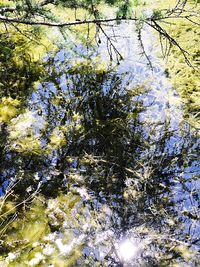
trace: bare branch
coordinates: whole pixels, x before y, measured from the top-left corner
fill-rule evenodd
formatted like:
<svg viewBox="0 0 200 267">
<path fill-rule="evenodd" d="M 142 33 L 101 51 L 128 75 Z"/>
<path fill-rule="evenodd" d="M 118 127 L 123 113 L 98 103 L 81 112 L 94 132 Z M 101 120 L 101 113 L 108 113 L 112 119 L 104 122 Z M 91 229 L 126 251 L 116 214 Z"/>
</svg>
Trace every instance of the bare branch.
<svg viewBox="0 0 200 267">
<path fill-rule="evenodd" d="M 85 20 L 81 21 L 63 22 L 58 23 L 54 22 L 40 21 L 33 21 L 19 18 L 15 18 L 4 16 L 0 16 L 0 21 L 8 23 L 16 23 L 28 25 L 36 25 L 54 27 L 65 27 L 78 25 L 87 24 L 96 24 L 104 22 L 108 22 L 121 21 L 126 21 L 126 19 L 119 19 L 115 18 L 101 19 Z M 131 19 L 128 20 L 130 20 L 137 21 L 136 17 Z"/>
<path fill-rule="evenodd" d="M 191 63 L 189 59 L 188 60 L 188 55 L 189 53 L 181 47 L 179 43 L 171 36 L 166 32 L 166 30 L 161 27 L 156 21 L 152 19 L 150 22 L 146 21 L 146 25 L 147 24 L 154 29 L 162 36 L 168 40 L 170 44 L 176 46 L 181 52 L 184 57 L 185 60 L 188 65 L 189 66 L 193 68 L 194 68 Z"/>
<path fill-rule="evenodd" d="M 38 5 L 40 6 L 44 6 L 50 4 L 52 4 L 56 1 L 52 0 L 45 0 Z"/>
<path fill-rule="evenodd" d="M 113 43 L 111 39 L 106 33 L 100 24 L 98 24 L 99 28 L 102 32 L 106 38 L 107 40 L 108 45 L 109 47 L 110 45 L 110 50 L 108 46 L 108 52 L 109 50 L 110 52 L 110 57 L 112 60 L 112 48 L 116 54 L 117 55 L 119 56 L 119 59 L 118 58 L 117 56 L 117 63 L 119 63 L 119 60 L 120 60 L 124 58 L 122 56 L 121 54 L 118 50 Z"/>
<path fill-rule="evenodd" d="M 4 8 L 0 8 L 0 14 L 3 14 L 7 12 L 12 12 L 16 11 L 16 7 L 2 7 Z"/>
<path fill-rule="evenodd" d="M 153 67 L 150 59 L 146 52 L 143 42 L 142 37 L 142 35 L 141 28 L 138 33 L 138 40 L 139 40 L 142 51 L 142 53 L 145 57 L 146 58 L 149 65 L 152 71 L 153 69 Z"/>
</svg>

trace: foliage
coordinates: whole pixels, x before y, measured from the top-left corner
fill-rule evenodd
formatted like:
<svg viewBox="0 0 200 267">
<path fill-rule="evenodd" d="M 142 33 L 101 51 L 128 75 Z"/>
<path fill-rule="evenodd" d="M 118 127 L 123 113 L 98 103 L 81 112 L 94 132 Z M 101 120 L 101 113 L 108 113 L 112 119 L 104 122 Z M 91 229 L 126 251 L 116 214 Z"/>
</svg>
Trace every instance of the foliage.
<svg viewBox="0 0 200 267">
<path fill-rule="evenodd" d="M 2 32 L 1 35 L 0 48 L 1 46 L 0 59 L 0 78 L 1 82 L 0 85 L 1 97 L 11 97 L 15 99 L 18 97 L 23 99 L 23 95 L 27 94 L 27 89 L 29 89 L 31 84 L 39 78 L 42 74 L 43 68 L 39 62 L 34 61 L 31 55 L 31 43 L 24 37 L 19 33 L 9 32 L 11 33 Z"/>
<path fill-rule="evenodd" d="M 12 97 L 5 98 L 7 97 L 3 97 L 1 100 L 0 109 L 0 122 L 6 122 L 10 120 L 11 119 L 16 116 L 17 112 L 17 105 L 18 107 L 20 103 L 19 100 L 15 99 L 10 98 Z"/>
</svg>

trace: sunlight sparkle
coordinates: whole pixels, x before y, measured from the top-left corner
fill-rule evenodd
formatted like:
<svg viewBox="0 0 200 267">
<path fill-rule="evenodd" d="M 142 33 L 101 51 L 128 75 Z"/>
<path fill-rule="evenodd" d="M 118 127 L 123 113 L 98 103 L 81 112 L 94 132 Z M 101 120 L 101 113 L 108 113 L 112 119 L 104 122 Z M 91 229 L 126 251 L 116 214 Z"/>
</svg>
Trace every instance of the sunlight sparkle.
<svg viewBox="0 0 200 267">
<path fill-rule="evenodd" d="M 138 250 L 137 245 L 133 242 L 131 240 L 127 239 L 128 240 L 124 240 L 119 246 L 118 251 L 119 255 L 122 260 L 127 261 L 131 260 L 132 258 L 136 256 Z"/>
</svg>

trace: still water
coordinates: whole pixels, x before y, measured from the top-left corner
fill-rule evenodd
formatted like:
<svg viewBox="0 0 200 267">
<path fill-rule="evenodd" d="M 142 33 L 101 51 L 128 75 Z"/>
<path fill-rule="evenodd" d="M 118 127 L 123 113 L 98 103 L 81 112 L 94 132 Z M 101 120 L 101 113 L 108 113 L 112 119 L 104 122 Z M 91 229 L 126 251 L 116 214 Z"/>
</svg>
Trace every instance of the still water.
<svg viewBox="0 0 200 267">
<path fill-rule="evenodd" d="M 156 40 L 147 28 L 142 33 L 146 53 L 152 64 L 153 68 L 149 66 L 147 58 L 142 53 L 134 25 L 128 22 L 106 27 L 105 32 L 123 58 L 118 64 L 117 57 L 104 34 L 99 35 L 100 42 L 96 49 L 89 49 L 80 44 L 70 50 L 61 50 L 55 55 L 48 54 L 45 59 L 46 71 L 45 76 L 26 98 L 26 106 L 20 114 L 12 120 L 6 129 L 7 133 L 6 145 L 1 170 L 1 195 L 13 199 L 18 208 L 6 219 L 8 225 L 2 235 L 1 251 L 4 256 L 3 263 L 9 266 L 191 266 L 200 266 L 199 253 L 199 192 L 200 188 L 199 177 L 200 171 L 198 154 L 199 136 L 196 130 L 190 127 L 184 119 L 181 100 L 165 74 L 165 69 L 160 58 Z"/>
</svg>

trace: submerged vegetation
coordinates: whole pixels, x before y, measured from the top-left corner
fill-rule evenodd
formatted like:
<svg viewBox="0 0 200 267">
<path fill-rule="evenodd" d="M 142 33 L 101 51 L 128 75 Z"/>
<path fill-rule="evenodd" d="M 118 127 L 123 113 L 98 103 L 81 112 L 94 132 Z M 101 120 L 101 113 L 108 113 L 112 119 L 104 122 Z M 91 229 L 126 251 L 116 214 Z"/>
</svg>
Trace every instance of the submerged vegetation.
<svg viewBox="0 0 200 267">
<path fill-rule="evenodd" d="M 153 5 L 146 1 L 54 1 L 3 1 L 0 7 L 0 25 L 1 29 L 0 52 L 0 266 L 47 266 L 51 267 L 84 266 L 200 266 L 199 244 L 200 214 L 199 192 L 199 142 L 198 121 L 199 116 L 197 68 L 198 64 L 198 22 L 193 23 L 178 16 L 184 16 L 186 1 L 172 2 L 174 9 L 164 6 L 159 3 Z M 153 65 L 153 60 L 146 49 L 143 33 L 148 25 L 159 28 L 156 23 L 166 28 L 168 35 L 164 36 L 167 42 L 168 70 Z M 127 19 L 132 19 L 136 24 L 135 29 L 142 58 L 136 67 L 124 57 L 125 52 L 118 50 L 115 30 L 120 24 L 127 23 Z M 185 111 L 183 118 L 181 107 L 173 103 L 165 96 L 174 93 L 166 88 L 167 74 L 181 95 L 187 102 L 183 107 Z M 174 38 L 187 38 L 194 36 L 195 46 L 188 42 L 183 44 L 184 49 L 194 53 L 186 57 L 180 39 L 176 43 Z M 176 18 L 167 18 L 173 25 L 158 21 L 171 11 Z M 191 12 L 197 12 L 198 2 L 186 4 L 194 8 Z M 57 24 L 66 23 L 75 23 L 68 28 Z M 112 36 L 106 29 L 111 22 Z M 115 13 L 116 17 L 111 21 L 105 21 Z M 184 26 L 176 29 L 173 23 Z M 162 38 L 163 28 L 159 32 Z M 102 57 L 108 54 L 109 59 Z M 173 99 L 177 100 L 176 92 Z M 190 67 L 185 63 L 192 63 Z"/>
<path fill-rule="evenodd" d="M 169 19 L 165 20 L 164 25 L 169 34 L 173 36 L 184 49 L 188 53 L 188 57 L 192 63 L 192 67 L 185 64 L 185 59 L 181 54 L 180 50 L 175 47 L 171 47 L 170 45 L 163 45 L 163 51 L 162 51 L 167 59 L 167 71 L 175 88 L 179 92 L 181 97 L 183 101 L 183 105 L 185 109 L 185 117 L 188 122 L 199 129 L 200 125 L 200 112 L 200 92 L 199 73 L 200 51 L 199 39 L 200 37 L 199 18 L 197 15 L 195 18 L 195 14 L 199 14 L 200 10 L 199 9 L 198 1 L 188 1 L 187 8 L 194 16 L 186 12 L 182 14 L 182 19 L 174 17 L 172 21 L 170 21 L 170 13 L 169 15 Z M 177 1 L 173 1 L 163 2 L 155 5 L 155 7 L 166 8 L 173 7 Z"/>
</svg>

